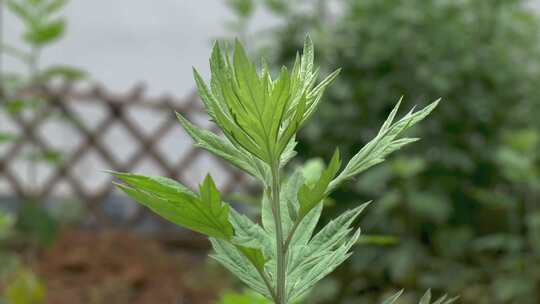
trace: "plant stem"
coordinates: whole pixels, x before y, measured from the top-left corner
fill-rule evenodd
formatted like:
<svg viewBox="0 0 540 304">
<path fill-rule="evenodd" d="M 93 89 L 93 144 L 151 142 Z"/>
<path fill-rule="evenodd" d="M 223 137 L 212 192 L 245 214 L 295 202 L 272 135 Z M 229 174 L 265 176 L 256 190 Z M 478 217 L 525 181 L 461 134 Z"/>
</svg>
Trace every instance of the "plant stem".
<svg viewBox="0 0 540 304">
<path fill-rule="evenodd" d="M 283 233 L 280 205 L 280 185 L 279 162 L 275 162 L 278 164 L 273 165 L 272 169 L 271 202 L 274 220 L 275 224 L 276 242 L 277 267 L 276 296 L 277 294 L 276 304 L 286 304 L 285 292 L 286 272 L 286 251 L 284 246 Z"/>
</svg>

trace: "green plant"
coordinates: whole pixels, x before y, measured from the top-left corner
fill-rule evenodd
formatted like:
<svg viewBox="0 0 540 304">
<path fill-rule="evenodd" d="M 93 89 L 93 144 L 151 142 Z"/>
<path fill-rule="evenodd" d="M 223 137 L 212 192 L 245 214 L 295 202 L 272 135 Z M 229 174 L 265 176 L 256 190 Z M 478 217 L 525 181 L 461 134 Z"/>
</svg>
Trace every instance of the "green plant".
<svg viewBox="0 0 540 304">
<path fill-rule="evenodd" d="M 85 77 L 85 73 L 78 69 L 69 66 L 61 65 L 55 65 L 44 68 L 40 67 L 40 58 L 44 49 L 56 42 L 62 37 L 66 29 L 66 20 L 62 17 L 58 17 L 58 13 L 63 9 L 68 2 L 67 0 L 6 0 L 5 2 L 9 11 L 15 15 L 23 25 L 22 41 L 26 44 L 26 49 L 22 49 L 6 42 L 0 41 L 0 52 L 18 60 L 26 66 L 28 70 L 26 77 L 21 77 L 21 75 L 12 73 L 3 73 L 4 76 L 2 85 L 5 94 L 9 97 L 8 93 L 30 85 L 37 85 L 57 78 L 61 78 L 65 80 L 79 80 Z M 3 0 L 0 5 L 5 5 Z"/>
<path fill-rule="evenodd" d="M 402 118 L 395 121 L 400 102 L 393 109 L 375 137 L 354 155 L 342 170 L 339 150 L 335 151 L 331 161 L 315 180 L 305 181 L 300 170 L 284 181 L 280 172 L 295 154 L 296 134 L 312 115 L 321 101 L 324 91 L 338 75 L 339 69 L 317 84 L 318 70 L 314 65 L 314 50 L 310 38 L 305 41 L 303 54 L 296 59 L 292 69 L 282 68 L 277 79 L 273 79 L 264 61 L 260 72 L 248 58 L 242 45 L 236 41 L 232 58 L 216 44 L 213 49 L 210 61 L 212 76 L 209 87 L 195 69 L 194 76 L 201 97 L 209 115 L 224 133 L 225 139 L 196 127 L 178 113 L 179 122 L 199 146 L 223 158 L 255 178 L 261 183 L 263 190 L 261 218 L 262 226 L 237 212 L 223 201 L 211 177 L 207 175 L 197 194 L 179 183 L 165 178 L 113 172 L 124 183 L 117 186 L 135 200 L 172 222 L 209 236 L 214 249 L 212 256 L 254 290 L 277 304 L 285 304 L 301 298 L 312 289 L 317 282 L 330 273 L 351 255 L 350 251 L 361 233 L 351 225 L 369 203 L 365 203 L 340 215 L 315 234 L 313 234 L 323 208 L 322 202 L 339 186 L 371 167 L 382 162 L 390 154 L 418 138 L 400 138 L 403 132 L 425 118 L 438 105 L 437 101 L 418 111 L 411 110 Z"/>
<path fill-rule="evenodd" d="M 65 82 L 79 81 L 86 77 L 86 73 L 76 68 L 65 65 L 54 65 L 43 67 L 40 62 L 43 51 L 61 39 L 66 29 L 66 19 L 58 15 L 68 2 L 64 0 L 0 0 L 1 14 L 5 5 L 10 13 L 14 15 L 22 25 L 21 40 L 24 46 L 18 47 L 13 43 L 9 43 L 0 39 L 0 57 L 5 55 L 20 62 L 27 69 L 26 73 L 5 71 L 0 65 L 0 110 L 4 110 L 8 116 L 20 115 L 24 112 L 27 115 L 33 116 L 45 103 L 46 96 L 39 91 L 40 87 L 53 81 L 58 80 Z M 40 151 L 31 143 L 30 150 L 20 156 L 28 163 L 28 194 L 36 191 L 37 164 L 57 165 L 63 161 L 63 152 L 53 149 L 46 151 Z M 14 141 L 19 139 L 20 133 L 0 131 L 0 144 Z M 64 114 L 56 111 L 54 115 L 61 118 L 66 118 Z M 69 123 L 69 119 L 62 120 Z"/>
</svg>

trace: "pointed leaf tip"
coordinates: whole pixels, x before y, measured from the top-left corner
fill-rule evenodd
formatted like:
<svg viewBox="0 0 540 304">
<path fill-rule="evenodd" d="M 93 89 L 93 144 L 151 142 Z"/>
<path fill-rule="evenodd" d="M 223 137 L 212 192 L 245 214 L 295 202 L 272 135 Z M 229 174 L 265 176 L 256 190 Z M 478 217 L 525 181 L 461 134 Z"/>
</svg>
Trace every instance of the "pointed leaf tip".
<svg viewBox="0 0 540 304">
<path fill-rule="evenodd" d="M 385 300 L 382 304 L 391 304 L 395 303 L 395 302 L 402 294 L 404 290 L 402 289 L 389 298 Z"/>
<path fill-rule="evenodd" d="M 428 289 L 424 295 L 421 299 L 419 304 L 430 304 L 431 302 L 431 289 Z"/>
<path fill-rule="evenodd" d="M 307 34 L 304 40 L 304 50 L 306 50 L 308 48 L 313 48 L 313 41 L 310 35 L 308 34 Z"/>
</svg>

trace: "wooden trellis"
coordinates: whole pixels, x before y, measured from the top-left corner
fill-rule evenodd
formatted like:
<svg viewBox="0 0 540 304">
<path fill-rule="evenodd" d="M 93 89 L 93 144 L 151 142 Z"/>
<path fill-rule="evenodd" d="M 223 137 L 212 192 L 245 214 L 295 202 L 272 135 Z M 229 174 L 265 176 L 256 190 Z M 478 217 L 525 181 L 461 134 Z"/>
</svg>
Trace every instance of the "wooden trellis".
<svg viewBox="0 0 540 304">
<path fill-rule="evenodd" d="M 4 177 L 12 192 L 20 198 L 37 198 L 41 200 L 51 197 L 60 183 L 66 183 L 73 194 L 86 205 L 99 224 L 104 225 L 116 224 L 102 209 L 102 203 L 115 191 L 111 179 L 98 191 L 88 191 L 83 185 L 82 180 L 87 177 L 77 175 L 73 168 L 91 151 L 97 153 L 105 164 L 106 168 L 117 171 L 133 172 L 141 161 L 149 159 L 154 162 L 163 175 L 185 183 L 190 177 L 183 174 L 206 152 L 191 145 L 177 161 L 172 161 L 163 155 L 156 147 L 160 140 L 175 128 L 180 128 L 175 114 L 175 110 L 189 118 L 203 113 L 198 99 L 194 93 L 184 100 L 177 100 L 169 97 L 155 98 L 146 98 L 142 87 L 137 87 L 125 94 L 119 95 L 113 94 L 98 86 L 85 90 L 75 89 L 67 85 L 60 88 L 42 88 L 33 95 L 38 95 L 44 104 L 35 109 L 32 115 L 15 114 L 7 116 L 19 130 L 20 137 L 9 146 L 5 153 L 0 156 L 0 177 Z M 25 145 L 29 144 L 41 152 L 46 153 L 53 150 L 47 140 L 47 136 L 37 131 L 52 117 L 52 113 L 59 113 L 75 122 L 70 125 L 81 139 L 77 145 L 68 151 L 62 151 L 65 156 L 61 162 L 53 168 L 53 172 L 31 192 L 14 172 L 13 164 Z M 118 123 L 130 134 L 137 149 L 126 159 L 121 160 L 112 152 L 113 148 L 102 140 L 108 129 Z M 134 106 L 152 109 L 164 118 L 158 126 L 150 133 L 142 131 L 144 127 L 125 114 L 129 108 Z M 81 114 L 73 109 L 73 105 L 84 102 L 98 104 L 106 110 L 105 118 L 92 127 L 84 123 Z M 219 168 L 227 177 L 220 189 L 227 194 L 246 181 L 244 175 L 220 161 L 215 161 Z M 147 214 L 144 208 L 139 208 L 125 223 L 134 225 Z"/>
</svg>

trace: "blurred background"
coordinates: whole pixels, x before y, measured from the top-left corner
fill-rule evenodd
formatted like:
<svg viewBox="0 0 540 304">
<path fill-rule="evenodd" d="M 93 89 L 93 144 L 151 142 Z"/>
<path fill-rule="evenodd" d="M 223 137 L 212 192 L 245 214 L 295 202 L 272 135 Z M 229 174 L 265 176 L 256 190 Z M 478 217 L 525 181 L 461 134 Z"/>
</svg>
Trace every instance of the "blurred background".
<svg viewBox="0 0 540 304">
<path fill-rule="evenodd" d="M 216 303 L 267 303 L 242 289 L 241 285 L 206 256 L 210 246 L 204 238 L 166 223 L 114 190 L 105 169 L 169 176 L 195 188 L 209 172 L 234 206 L 256 218 L 258 190 L 250 179 L 205 152 L 195 148 L 175 120 L 174 111 L 179 111 L 201 126 L 216 129 L 201 109 L 190 73 L 194 65 L 208 78 L 208 58 L 213 41 L 240 38 L 254 57 L 264 56 L 274 69 L 291 64 L 307 33 L 315 42 L 316 58 L 323 74 L 341 66 L 343 72 L 329 90 L 317 115 L 300 134 L 299 155 L 290 170 L 306 161 L 305 172 L 317 171 L 338 145 L 347 160 L 374 135 L 397 100 L 404 95 L 404 108 L 423 105 L 442 96 L 443 102 L 433 114 L 410 134 L 423 138 L 336 192 L 327 204 L 321 225 L 342 211 L 368 199 L 375 201 L 359 222 L 365 234 L 359 241 L 349 262 L 321 283 L 304 303 L 377 303 L 399 289 L 407 289 L 401 303 L 413 303 L 429 287 L 437 294 L 459 295 L 461 304 L 540 304 L 540 0 L 263 0 L 164 1 L 0 0 L 0 304 L 52 303 Z"/>
</svg>

